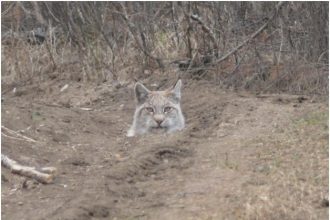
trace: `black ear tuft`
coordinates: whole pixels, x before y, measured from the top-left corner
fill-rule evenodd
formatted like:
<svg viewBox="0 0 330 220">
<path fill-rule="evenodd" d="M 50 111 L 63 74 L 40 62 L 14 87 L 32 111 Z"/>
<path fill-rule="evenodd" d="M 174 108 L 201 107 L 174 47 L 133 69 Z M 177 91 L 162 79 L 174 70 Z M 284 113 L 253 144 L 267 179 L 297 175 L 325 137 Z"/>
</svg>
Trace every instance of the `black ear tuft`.
<svg viewBox="0 0 330 220">
<path fill-rule="evenodd" d="M 144 103 L 148 97 L 148 95 L 150 91 L 142 84 L 138 82 L 135 85 L 134 91 L 135 89 L 135 95 L 138 102 L 140 104 Z"/>
</svg>

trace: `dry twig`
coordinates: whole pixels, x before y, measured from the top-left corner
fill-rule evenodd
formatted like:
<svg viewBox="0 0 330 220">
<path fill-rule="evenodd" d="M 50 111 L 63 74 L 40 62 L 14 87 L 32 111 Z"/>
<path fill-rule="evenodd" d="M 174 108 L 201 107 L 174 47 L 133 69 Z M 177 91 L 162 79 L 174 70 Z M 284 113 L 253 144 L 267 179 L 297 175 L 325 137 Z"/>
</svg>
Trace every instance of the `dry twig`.
<svg viewBox="0 0 330 220">
<path fill-rule="evenodd" d="M 27 141 L 32 142 L 37 142 L 37 141 L 31 138 L 25 136 L 17 132 L 5 127 L 6 126 L 1 126 L 2 129 L 13 135 L 15 135 Z M 9 135 L 6 135 L 2 133 L 4 135 L 10 137 Z"/>
<path fill-rule="evenodd" d="M 197 15 L 192 14 L 190 17 L 192 20 L 197 21 L 198 24 L 201 25 L 203 31 L 207 33 L 211 39 L 214 47 L 214 49 L 216 52 L 218 48 L 217 45 L 216 39 L 212 30 L 203 22 L 201 18 Z"/>
<path fill-rule="evenodd" d="M 38 169 L 34 167 L 24 166 L 6 156 L 6 155 L 1 154 L 1 165 L 11 170 L 11 172 L 19 175 L 29 177 L 34 179 L 42 183 L 47 184 L 52 183 L 54 178 L 54 176 L 56 173 L 56 168 L 54 167 L 45 167 Z"/>
<path fill-rule="evenodd" d="M 275 8 L 273 15 L 269 18 L 268 19 L 260 28 L 247 39 L 244 41 L 239 45 L 225 55 L 219 59 L 215 61 L 215 63 L 219 63 L 225 60 L 230 56 L 240 49 L 245 45 L 251 41 L 253 39 L 259 35 L 269 24 L 276 16 L 277 15 L 280 8 L 285 2 L 279 2 Z"/>
<path fill-rule="evenodd" d="M 130 20 L 128 17 L 128 15 L 125 7 L 122 3 L 120 4 L 124 12 L 119 14 L 122 16 L 128 27 L 128 28 L 137 44 L 141 51 L 147 56 L 153 59 L 158 63 L 159 67 L 163 68 L 165 67 L 162 59 L 158 57 L 153 56 L 147 49 L 139 40 L 137 36 L 137 31 L 135 26 Z M 143 34 L 140 30 L 140 34 L 142 38 Z"/>
</svg>

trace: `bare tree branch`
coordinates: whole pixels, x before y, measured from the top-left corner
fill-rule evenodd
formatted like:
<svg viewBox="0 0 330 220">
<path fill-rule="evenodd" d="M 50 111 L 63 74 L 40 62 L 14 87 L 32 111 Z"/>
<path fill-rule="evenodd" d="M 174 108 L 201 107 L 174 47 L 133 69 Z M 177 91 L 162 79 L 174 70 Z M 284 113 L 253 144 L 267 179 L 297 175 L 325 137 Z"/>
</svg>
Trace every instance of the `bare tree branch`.
<svg viewBox="0 0 330 220">
<path fill-rule="evenodd" d="M 283 4 L 285 4 L 285 2 L 279 2 L 275 8 L 275 9 L 272 16 L 255 32 L 247 39 L 244 41 L 239 45 L 233 49 L 225 55 L 219 59 L 215 61 L 215 63 L 219 63 L 225 60 L 230 56 L 247 44 L 253 39 L 259 35 L 269 24 L 272 20 L 273 19 L 277 16 L 278 11 Z"/>
<path fill-rule="evenodd" d="M 122 8 L 124 13 L 121 13 L 121 14 L 125 21 L 131 33 L 137 44 L 140 49 L 141 50 L 142 50 L 145 55 L 153 59 L 158 63 L 159 67 L 163 68 L 165 67 L 163 61 L 163 59 L 156 57 L 152 55 L 148 52 L 146 48 L 143 47 L 140 41 L 137 36 L 137 31 L 135 25 L 129 20 L 125 6 L 121 3 Z M 141 32 L 140 34 L 142 34 Z"/>
<path fill-rule="evenodd" d="M 192 20 L 193 18 L 193 20 L 198 22 L 198 24 L 202 26 L 202 30 L 208 34 L 211 39 L 211 40 L 213 44 L 214 50 L 216 50 L 217 52 L 218 48 L 217 43 L 213 32 L 202 20 L 198 15 L 194 14 L 193 13 L 190 17 Z"/>
</svg>

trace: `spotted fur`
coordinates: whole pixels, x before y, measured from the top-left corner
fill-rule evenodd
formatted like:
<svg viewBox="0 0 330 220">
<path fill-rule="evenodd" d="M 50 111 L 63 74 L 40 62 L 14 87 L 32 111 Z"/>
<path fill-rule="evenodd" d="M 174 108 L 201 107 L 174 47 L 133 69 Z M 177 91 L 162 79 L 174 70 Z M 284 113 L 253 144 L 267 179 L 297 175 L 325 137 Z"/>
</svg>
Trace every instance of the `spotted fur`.
<svg viewBox="0 0 330 220">
<path fill-rule="evenodd" d="M 181 80 L 179 80 L 172 89 L 168 89 L 164 91 L 151 91 L 147 89 L 144 85 L 140 83 L 136 83 L 134 89 L 137 103 L 132 126 L 128 131 L 127 134 L 128 137 L 149 133 L 160 132 L 169 133 L 184 129 L 185 124 L 184 117 L 182 113 L 180 105 L 181 97 L 181 90 L 182 84 Z"/>
</svg>

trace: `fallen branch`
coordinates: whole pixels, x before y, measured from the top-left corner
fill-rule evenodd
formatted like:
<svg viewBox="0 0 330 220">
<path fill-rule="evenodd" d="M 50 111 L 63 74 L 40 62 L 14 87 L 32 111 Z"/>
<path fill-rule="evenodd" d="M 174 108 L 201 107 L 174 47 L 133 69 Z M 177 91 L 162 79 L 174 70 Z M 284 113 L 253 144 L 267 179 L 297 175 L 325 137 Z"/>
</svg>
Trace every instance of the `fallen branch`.
<svg viewBox="0 0 330 220">
<path fill-rule="evenodd" d="M 1 165 L 11 170 L 11 172 L 19 175 L 24 176 L 35 179 L 39 182 L 46 184 L 52 183 L 54 178 L 54 176 L 56 173 L 56 168 L 54 167 L 45 167 L 38 169 L 34 167 L 25 166 L 21 165 L 17 162 L 11 159 L 5 155 L 1 154 Z"/>
<path fill-rule="evenodd" d="M 19 133 L 8 128 L 4 126 L 1 126 L 2 129 L 13 135 L 15 135 L 25 140 L 31 142 L 35 142 L 33 143 L 37 142 L 37 141 L 31 138 L 25 136 Z M 6 136 L 6 135 L 2 133 L 2 134 Z M 8 134 L 7 136 L 9 137 Z"/>
</svg>

